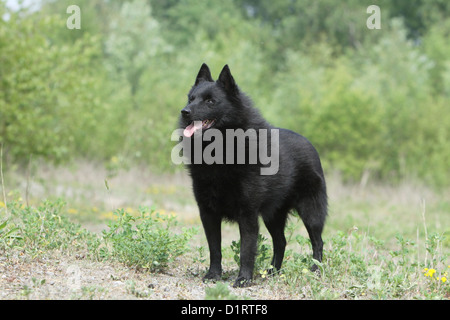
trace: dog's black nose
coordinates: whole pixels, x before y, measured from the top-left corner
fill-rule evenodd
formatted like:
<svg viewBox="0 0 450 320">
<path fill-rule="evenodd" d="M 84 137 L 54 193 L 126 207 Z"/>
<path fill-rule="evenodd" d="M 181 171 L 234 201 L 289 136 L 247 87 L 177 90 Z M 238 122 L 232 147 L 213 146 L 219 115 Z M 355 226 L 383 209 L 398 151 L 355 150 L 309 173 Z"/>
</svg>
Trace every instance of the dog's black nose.
<svg viewBox="0 0 450 320">
<path fill-rule="evenodd" d="M 189 115 L 191 111 L 190 108 L 186 107 L 182 109 L 181 112 L 183 116 L 187 116 Z"/>
</svg>

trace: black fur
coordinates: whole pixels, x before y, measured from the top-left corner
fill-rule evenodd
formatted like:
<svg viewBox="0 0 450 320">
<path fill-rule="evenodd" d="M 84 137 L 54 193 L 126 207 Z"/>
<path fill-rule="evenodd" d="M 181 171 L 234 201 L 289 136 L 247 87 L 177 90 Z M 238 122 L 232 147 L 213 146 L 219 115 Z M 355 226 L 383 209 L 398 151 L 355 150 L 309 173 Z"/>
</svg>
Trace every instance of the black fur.
<svg viewBox="0 0 450 320">
<path fill-rule="evenodd" d="M 180 120 L 180 128 L 185 129 L 195 120 L 216 119 L 213 127 L 225 133 L 225 129 L 279 129 L 279 171 L 274 175 L 261 175 L 260 169 L 265 166 L 259 161 L 255 164 L 191 164 L 187 166 L 193 181 L 193 189 L 210 250 L 210 269 L 203 279 L 220 279 L 222 270 L 221 263 L 221 223 L 224 219 L 238 223 L 241 240 L 241 262 L 239 274 L 234 286 L 248 286 L 252 278 L 257 247 L 257 238 L 259 231 L 258 216 L 261 216 L 273 240 L 273 257 L 272 264 L 278 271 L 281 267 L 286 245 L 284 230 L 288 213 L 293 209 L 297 211 L 305 225 L 311 240 L 314 259 L 321 261 L 323 244 L 321 236 L 327 213 L 327 204 L 326 185 L 318 153 L 309 141 L 302 136 L 289 130 L 276 128 L 267 123 L 256 109 L 252 107 L 251 101 L 237 86 L 227 65 L 223 69 L 217 81 L 213 80 L 208 66 L 203 64 L 189 93 L 188 104 L 183 108 Z M 209 142 L 202 141 L 203 149 Z M 318 270 L 315 264 L 311 269 Z M 196 144 L 192 136 L 191 141 Z"/>
</svg>

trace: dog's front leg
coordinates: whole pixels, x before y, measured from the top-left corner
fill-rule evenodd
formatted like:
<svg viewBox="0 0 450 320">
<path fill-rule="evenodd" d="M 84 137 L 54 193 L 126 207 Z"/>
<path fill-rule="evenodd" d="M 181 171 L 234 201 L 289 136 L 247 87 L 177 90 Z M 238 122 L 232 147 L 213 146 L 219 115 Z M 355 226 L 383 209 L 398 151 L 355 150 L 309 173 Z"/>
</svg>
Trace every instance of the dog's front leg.
<svg viewBox="0 0 450 320">
<path fill-rule="evenodd" d="M 202 222 L 206 236 L 209 248 L 210 254 L 210 266 L 209 270 L 205 276 L 204 276 L 203 280 L 220 280 L 222 271 L 221 262 L 222 258 L 221 249 L 221 220 L 218 216 L 210 212 L 206 213 L 202 212 L 200 214 Z"/>
<path fill-rule="evenodd" d="M 248 215 L 239 218 L 239 226 L 241 242 L 240 251 L 240 269 L 238 277 L 234 283 L 234 287 L 246 287 L 250 285 L 252 279 L 257 249 L 257 241 L 259 229 L 258 224 L 258 217 L 256 212 L 248 212 Z"/>
</svg>

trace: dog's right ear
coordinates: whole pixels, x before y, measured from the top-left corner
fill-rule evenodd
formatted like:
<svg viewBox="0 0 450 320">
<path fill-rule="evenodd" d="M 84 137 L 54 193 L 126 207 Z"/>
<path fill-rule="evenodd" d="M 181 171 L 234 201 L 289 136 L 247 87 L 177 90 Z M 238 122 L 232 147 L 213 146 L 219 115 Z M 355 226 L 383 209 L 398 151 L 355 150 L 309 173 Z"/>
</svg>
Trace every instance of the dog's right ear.
<svg viewBox="0 0 450 320">
<path fill-rule="evenodd" d="M 232 75 L 228 65 L 225 65 L 222 70 L 220 74 L 217 82 L 220 83 L 227 92 L 235 95 L 238 94 L 239 90 Z"/>
<path fill-rule="evenodd" d="M 214 82 L 214 81 L 212 78 L 209 67 L 204 63 L 203 63 L 200 69 L 195 82 L 195 85 L 197 85 L 201 82 L 203 81 Z"/>
</svg>

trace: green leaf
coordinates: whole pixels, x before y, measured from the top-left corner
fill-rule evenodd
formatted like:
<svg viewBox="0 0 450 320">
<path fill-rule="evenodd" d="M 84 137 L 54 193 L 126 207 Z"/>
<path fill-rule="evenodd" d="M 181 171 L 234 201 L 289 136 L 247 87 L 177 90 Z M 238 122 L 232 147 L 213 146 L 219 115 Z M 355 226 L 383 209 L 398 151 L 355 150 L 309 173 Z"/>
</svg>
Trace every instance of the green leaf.
<svg viewBox="0 0 450 320">
<path fill-rule="evenodd" d="M 8 222 L 8 219 L 7 219 L 1 224 L 0 225 L 0 230 L 1 230 L 5 228 Z"/>
</svg>

